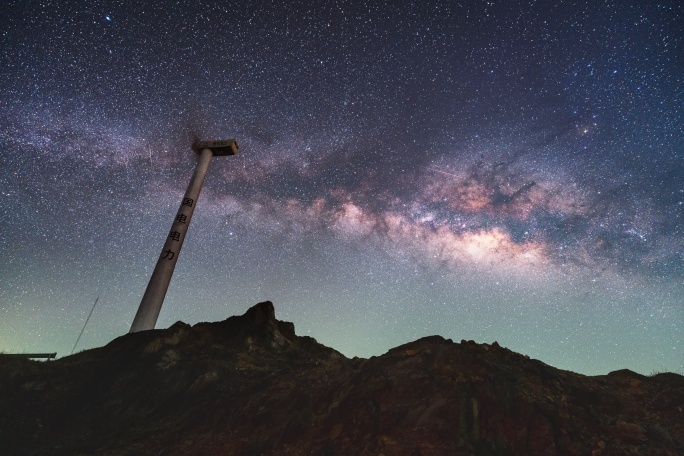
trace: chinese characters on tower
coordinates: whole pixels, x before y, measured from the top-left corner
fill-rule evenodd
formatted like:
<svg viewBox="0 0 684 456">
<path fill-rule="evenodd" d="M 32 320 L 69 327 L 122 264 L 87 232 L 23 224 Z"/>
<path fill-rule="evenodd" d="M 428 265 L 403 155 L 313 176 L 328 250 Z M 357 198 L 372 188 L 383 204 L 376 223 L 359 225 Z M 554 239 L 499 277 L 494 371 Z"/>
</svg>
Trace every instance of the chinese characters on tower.
<svg viewBox="0 0 684 456">
<path fill-rule="evenodd" d="M 178 243 L 182 243 L 185 233 L 184 231 L 187 229 L 188 215 L 182 212 L 184 207 L 192 208 L 194 201 L 194 199 L 185 197 L 187 198 L 183 198 L 179 212 L 174 220 L 174 223 L 168 237 L 172 241 Z M 177 250 L 172 250 L 174 246 L 169 246 L 169 248 L 162 251 L 161 258 L 171 261 L 177 258 Z M 190 211 L 190 216 L 192 212 Z"/>
</svg>

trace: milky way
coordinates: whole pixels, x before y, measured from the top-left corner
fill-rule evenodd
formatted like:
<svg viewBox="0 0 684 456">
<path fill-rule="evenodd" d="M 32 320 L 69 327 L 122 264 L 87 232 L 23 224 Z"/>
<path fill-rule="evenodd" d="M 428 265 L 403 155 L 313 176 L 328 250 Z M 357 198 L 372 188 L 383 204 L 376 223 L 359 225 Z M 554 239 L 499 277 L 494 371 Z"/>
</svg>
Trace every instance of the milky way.
<svg viewBox="0 0 684 456">
<path fill-rule="evenodd" d="M 70 351 L 97 295 L 101 297 L 77 349 L 100 346 L 128 330 L 195 163 L 191 140 L 237 138 L 242 154 L 213 160 L 157 326 L 224 319 L 259 301 L 273 300 L 279 318 L 294 321 L 298 330 L 350 356 L 375 356 L 394 346 L 427 335 L 498 343 L 556 366 L 594 375 L 625 367 L 647 374 L 657 370 L 683 371 L 684 274 L 684 8 L 677 2 L 426 2 L 412 6 L 380 2 L 322 1 L 313 6 L 271 2 L 146 2 L 142 3 L 15 2 L 3 6 L 0 78 L 1 209 L 0 351 Z"/>
</svg>

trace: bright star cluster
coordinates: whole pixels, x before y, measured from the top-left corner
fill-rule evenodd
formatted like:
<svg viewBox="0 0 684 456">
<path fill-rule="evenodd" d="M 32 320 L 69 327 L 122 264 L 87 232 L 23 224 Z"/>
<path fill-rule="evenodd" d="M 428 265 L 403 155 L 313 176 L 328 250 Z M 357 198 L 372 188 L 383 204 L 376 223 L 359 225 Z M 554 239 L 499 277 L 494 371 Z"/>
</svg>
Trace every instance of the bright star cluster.
<svg viewBox="0 0 684 456">
<path fill-rule="evenodd" d="M 684 371 L 684 9 L 680 2 L 474 2 L 428 1 L 411 4 L 325 0 L 310 5 L 276 1 L 230 2 L 160 0 L 133 5 L 104 0 L 96 2 L 15 2 L 2 6 L 0 66 L 0 206 L 3 216 L 0 244 L 0 350 L 70 352 L 96 297 L 100 298 L 76 350 L 99 346 L 128 331 L 195 164 L 192 139 L 238 139 L 240 155 L 213 159 L 157 327 L 224 319 L 266 299 L 274 301 L 278 318 L 295 322 L 298 334 L 309 335 L 349 356 L 372 356 L 425 335 L 498 343 L 552 365 L 592 375 L 626 367 L 645 374 L 658 370 Z"/>
</svg>

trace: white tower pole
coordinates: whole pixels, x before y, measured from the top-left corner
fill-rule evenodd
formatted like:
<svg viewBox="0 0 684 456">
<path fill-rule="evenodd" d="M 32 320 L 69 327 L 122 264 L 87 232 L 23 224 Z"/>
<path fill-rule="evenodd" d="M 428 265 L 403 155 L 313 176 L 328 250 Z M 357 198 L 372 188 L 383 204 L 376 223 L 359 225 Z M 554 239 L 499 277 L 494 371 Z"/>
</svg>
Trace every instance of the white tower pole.
<svg viewBox="0 0 684 456">
<path fill-rule="evenodd" d="M 200 142 L 193 146 L 197 151 L 201 150 L 200 157 L 165 242 L 161 253 L 135 316 L 129 332 L 133 332 L 154 329 L 177 262 L 210 162 L 214 155 L 234 155 L 238 149 L 237 143 L 233 140 L 229 141 L 206 141 Z"/>
</svg>

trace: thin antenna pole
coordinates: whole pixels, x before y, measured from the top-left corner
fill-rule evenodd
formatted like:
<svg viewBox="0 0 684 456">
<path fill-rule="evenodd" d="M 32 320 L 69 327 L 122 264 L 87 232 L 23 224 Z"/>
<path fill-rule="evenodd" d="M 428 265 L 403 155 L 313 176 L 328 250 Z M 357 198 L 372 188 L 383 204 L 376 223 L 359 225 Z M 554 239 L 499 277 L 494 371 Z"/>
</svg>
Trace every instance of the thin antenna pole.
<svg viewBox="0 0 684 456">
<path fill-rule="evenodd" d="M 99 295 L 95 301 L 86 320 L 82 329 L 72 349 L 71 354 L 73 354 L 76 347 L 81 337 L 90 318 L 99 299 Z"/>
</svg>

